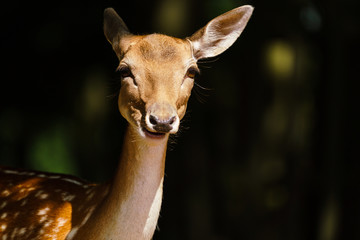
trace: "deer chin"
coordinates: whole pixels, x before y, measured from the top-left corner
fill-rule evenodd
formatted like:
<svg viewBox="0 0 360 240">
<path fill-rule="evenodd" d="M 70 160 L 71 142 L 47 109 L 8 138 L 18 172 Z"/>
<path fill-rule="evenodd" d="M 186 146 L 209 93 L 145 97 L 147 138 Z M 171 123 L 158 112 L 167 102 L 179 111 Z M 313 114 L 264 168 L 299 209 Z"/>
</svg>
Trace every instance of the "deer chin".
<svg viewBox="0 0 360 240">
<path fill-rule="evenodd" d="M 148 139 L 157 140 L 161 140 L 166 138 L 169 134 L 169 133 L 162 132 L 151 130 L 147 129 L 149 128 L 143 127 L 142 126 L 141 130 L 143 134 L 144 137 Z"/>
<path fill-rule="evenodd" d="M 157 132 L 151 131 L 144 127 L 140 130 L 142 130 L 146 138 L 157 140 L 163 139 L 169 134 L 167 133 L 161 132 Z"/>
<path fill-rule="evenodd" d="M 139 137 L 144 140 L 160 140 L 167 139 L 169 133 L 157 131 L 155 130 L 149 129 L 144 125 L 146 124 L 139 124 L 141 123 L 134 121 L 136 122 L 130 122 L 129 126 L 130 126 L 137 132 L 138 136 Z M 131 124 L 132 123 L 134 124 Z"/>
</svg>

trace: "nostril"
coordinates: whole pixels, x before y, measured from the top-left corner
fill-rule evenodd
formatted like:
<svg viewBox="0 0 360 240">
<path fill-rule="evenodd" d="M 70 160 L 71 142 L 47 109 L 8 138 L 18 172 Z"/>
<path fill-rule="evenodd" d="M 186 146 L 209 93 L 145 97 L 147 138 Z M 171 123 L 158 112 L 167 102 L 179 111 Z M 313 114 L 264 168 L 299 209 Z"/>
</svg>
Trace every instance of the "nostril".
<svg viewBox="0 0 360 240">
<path fill-rule="evenodd" d="M 175 116 L 172 117 L 167 120 L 163 121 L 159 120 L 156 116 L 152 115 L 149 116 L 149 121 L 152 125 L 165 124 L 171 125 L 175 122 L 176 118 Z"/>
<path fill-rule="evenodd" d="M 158 124 L 158 120 L 157 117 L 156 117 L 152 115 L 150 115 L 149 120 L 151 124 L 156 125 Z"/>
<path fill-rule="evenodd" d="M 174 122 L 176 118 L 175 116 L 174 116 L 170 118 L 168 122 L 168 124 L 172 125 Z"/>
</svg>

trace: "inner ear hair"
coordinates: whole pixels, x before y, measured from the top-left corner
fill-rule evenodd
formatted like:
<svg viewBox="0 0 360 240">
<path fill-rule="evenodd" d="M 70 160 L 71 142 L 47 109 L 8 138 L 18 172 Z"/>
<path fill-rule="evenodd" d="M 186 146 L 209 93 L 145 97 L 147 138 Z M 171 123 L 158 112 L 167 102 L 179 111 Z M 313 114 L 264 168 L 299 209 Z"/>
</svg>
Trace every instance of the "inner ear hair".
<svg viewBox="0 0 360 240">
<path fill-rule="evenodd" d="M 193 50 L 194 56 L 197 60 L 216 56 L 220 54 L 229 48 L 236 40 L 240 35 L 244 29 L 248 22 L 252 14 L 254 8 L 250 5 L 246 5 L 234 9 L 219 16 L 210 21 L 207 25 L 199 30 L 190 37 L 188 38 L 192 43 Z"/>
</svg>

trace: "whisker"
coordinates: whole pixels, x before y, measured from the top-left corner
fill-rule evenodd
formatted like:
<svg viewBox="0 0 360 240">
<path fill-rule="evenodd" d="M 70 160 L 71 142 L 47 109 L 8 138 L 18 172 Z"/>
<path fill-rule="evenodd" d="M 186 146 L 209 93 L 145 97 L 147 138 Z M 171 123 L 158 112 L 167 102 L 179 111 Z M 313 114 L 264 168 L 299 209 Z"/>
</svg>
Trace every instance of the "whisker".
<svg viewBox="0 0 360 240">
<path fill-rule="evenodd" d="M 195 82 L 194 81 L 195 86 L 203 90 L 209 91 L 213 91 L 213 89 L 201 86 L 199 83 Z"/>
<path fill-rule="evenodd" d="M 221 58 L 219 57 L 214 57 L 216 58 L 212 58 L 202 59 L 198 61 L 198 64 L 202 65 L 203 64 L 209 63 L 213 63 L 219 60 Z"/>
<path fill-rule="evenodd" d="M 193 91 L 196 98 L 200 103 L 204 103 L 206 102 L 206 98 L 210 96 L 210 94 L 209 92 L 213 90 L 209 88 L 201 86 L 199 83 L 195 82 L 194 81 L 194 86 Z"/>
<path fill-rule="evenodd" d="M 174 150 L 178 142 L 178 140 L 184 132 L 188 131 L 190 128 L 188 124 L 186 124 L 190 122 L 191 114 L 191 110 L 188 110 L 183 118 L 180 122 L 179 128 L 177 133 L 175 134 L 171 134 L 169 138 L 168 145 L 168 150 L 170 151 Z"/>
</svg>

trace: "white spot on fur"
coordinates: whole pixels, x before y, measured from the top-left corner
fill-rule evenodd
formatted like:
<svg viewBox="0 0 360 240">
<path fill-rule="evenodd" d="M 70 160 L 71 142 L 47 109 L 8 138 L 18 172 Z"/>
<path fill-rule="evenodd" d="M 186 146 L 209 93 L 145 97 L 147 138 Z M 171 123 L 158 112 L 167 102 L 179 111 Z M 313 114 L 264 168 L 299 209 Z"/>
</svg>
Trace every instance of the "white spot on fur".
<svg viewBox="0 0 360 240">
<path fill-rule="evenodd" d="M 18 228 L 14 228 L 14 229 L 11 235 L 11 238 L 15 239 L 16 234 L 17 236 Z"/>
<path fill-rule="evenodd" d="M 20 236 L 25 234 L 26 232 L 26 228 L 21 228 L 18 233 L 19 236 L 20 234 Z"/>
<path fill-rule="evenodd" d="M 86 188 L 87 186 L 80 182 L 72 179 L 66 178 L 62 178 L 61 180 L 69 182 L 77 185 L 82 186 Z"/>
<path fill-rule="evenodd" d="M 51 220 L 47 221 L 44 225 L 44 227 L 48 227 L 52 224 L 53 220 Z"/>
<path fill-rule="evenodd" d="M 47 220 L 47 215 L 44 215 L 40 218 L 39 223 L 42 223 Z"/>
<path fill-rule="evenodd" d="M 6 197 L 10 195 L 10 191 L 6 190 L 2 191 L 1 195 L 2 197 Z"/>
<path fill-rule="evenodd" d="M 45 234 L 44 236 L 50 239 L 56 239 L 56 236 L 53 234 Z"/>
<path fill-rule="evenodd" d="M 70 202 L 77 196 L 73 195 L 72 195 L 68 193 L 63 193 L 62 195 L 61 193 L 62 200 L 66 202 Z"/>
<path fill-rule="evenodd" d="M 3 172 L 8 174 L 12 174 L 19 175 L 19 172 L 18 171 L 10 170 L 4 170 Z"/>
<path fill-rule="evenodd" d="M 57 220 L 59 228 L 60 227 L 61 227 L 65 225 L 65 224 L 68 220 L 64 218 L 58 218 Z"/>
<path fill-rule="evenodd" d="M 7 204 L 7 202 L 5 201 L 0 205 L 0 209 L 4 208 Z"/>
<path fill-rule="evenodd" d="M 20 206 L 25 206 L 28 200 L 26 198 L 21 202 Z"/>
<path fill-rule="evenodd" d="M 5 219 L 7 217 L 7 213 L 3 213 L 0 218 L 1 219 Z"/>
<path fill-rule="evenodd" d="M 48 176 L 49 179 L 59 179 L 62 177 L 58 175 L 51 175 L 53 176 Z"/>
<path fill-rule="evenodd" d="M 58 218 L 57 221 L 57 225 L 55 229 L 54 227 L 54 232 L 58 232 L 62 229 L 60 228 L 63 227 L 68 220 L 64 218 Z"/>
<path fill-rule="evenodd" d="M 37 214 L 38 215 L 44 215 L 51 209 L 49 207 L 45 207 L 47 208 L 40 209 Z"/>
<path fill-rule="evenodd" d="M 1 232 L 2 231 L 5 231 L 7 227 L 7 225 L 6 224 L 2 224 L 0 227 Z"/>
<path fill-rule="evenodd" d="M 37 197 L 37 198 L 42 194 L 43 194 L 44 191 L 42 190 L 38 190 L 40 191 L 36 192 L 35 197 Z"/>
<path fill-rule="evenodd" d="M 94 197 L 95 192 L 91 192 L 87 197 L 86 200 L 89 201 Z"/>
<path fill-rule="evenodd" d="M 47 199 L 49 195 L 50 194 L 43 193 L 45 194 L 41 194 L 39 197 L 39 199 Z"/>
</svg>

